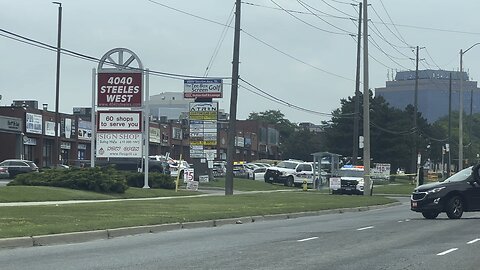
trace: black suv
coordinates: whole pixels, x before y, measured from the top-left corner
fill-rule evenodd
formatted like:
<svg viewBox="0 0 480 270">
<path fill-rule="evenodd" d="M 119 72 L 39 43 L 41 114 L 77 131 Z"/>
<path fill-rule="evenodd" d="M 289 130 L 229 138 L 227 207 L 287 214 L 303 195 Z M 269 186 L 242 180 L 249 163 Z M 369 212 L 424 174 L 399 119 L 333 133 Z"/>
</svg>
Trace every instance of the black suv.
<svg viewBox="0 0 480 270">
<path fill-rule="evenodd" d="M 428 219 L 435 219 L 441 212 L 445 212 L 450 219 L 458 219 L 462 217 L 463 212 L 480 211 L 480 177 L 479 173 L 480 165 L 464 169 L 448 178 L 445 181 L 426 184 L 415 188 L 411 196 L 411 210 L 417 212 L 421 212 L 424 217 Z"/>
</svg>

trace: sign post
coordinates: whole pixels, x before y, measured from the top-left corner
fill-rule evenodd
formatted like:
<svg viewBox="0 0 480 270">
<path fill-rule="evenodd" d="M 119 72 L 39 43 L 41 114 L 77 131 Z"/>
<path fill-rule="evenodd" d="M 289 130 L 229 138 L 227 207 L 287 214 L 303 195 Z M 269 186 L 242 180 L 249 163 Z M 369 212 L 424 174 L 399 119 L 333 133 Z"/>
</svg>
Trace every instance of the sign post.
<svg viewBox="0 0 480 270">
<path fill-rule="evenodd" d="M 143 107 L 144 101 L 148 99 L 148 72 L 147 75 L 147 86 L 145 92 L 143 80 L 144 75 L 142 63 L 136 54 L 129 50 L 124 48 L 116 48 L 109 51 L 101 58 L 98 67 L 96 94 L 97 98 L 97 107 L 107 109 L 98 112 L 97 121 L 92 120 L 96 127 L 93 133 L 97 135 L 91 139 L 94 145 L 96 140 L 96 157 L 115 158 L 143 158 L 145 165 L 145 171 L 144 188 L 149 188 L 148 183 L 148 133 L 149 127 L 148 120 L 149 112 L 147 107 Z M 125 110 L 119 110 L 117 108 L 125 108 Z M 94 163 L 94 157 L 91 162 Z M 117 110 L 111 110 L 113 108 Z"/>
</svg>

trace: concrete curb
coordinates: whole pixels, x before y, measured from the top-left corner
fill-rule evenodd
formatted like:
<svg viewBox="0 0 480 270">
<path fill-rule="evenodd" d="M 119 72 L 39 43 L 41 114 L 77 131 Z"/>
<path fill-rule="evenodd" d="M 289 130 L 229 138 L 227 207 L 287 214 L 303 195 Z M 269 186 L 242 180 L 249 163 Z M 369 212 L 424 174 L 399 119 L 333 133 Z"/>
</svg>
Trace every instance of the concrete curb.
<svg viewBox="0 0 480 270">
<path fill-rule="evenodd" d="M 293 213 L 256 216 L 233 218 L 201 221 L 178 223 L 165 224 L 141 226 L 129 227 L 101 230 L 68 233 L 27 237 L 8 238 L 0 239 L 0 249 L 7 249 L 28 247 L 54 245 L 58 244 L 79 243 L 102 239 L 107 240 L 113 238 L 134 235 L 167 231 L 182 229 L 189 229 L 200 228 L 217 227 L 225 225 L 242 224 L 257 222 L 279 220 L 330 214 L 338 214 L 350 212 L 358 212 L 379 209 L 401 205 L 400 201 L 384 205 L 378 205 L 362 207 L 336 209 L 316 211 Z"/>
<path fill-rule="evenodd" d="M 33 242 L 33 246 L 42 246 L 59 244 L 78 243 L 102 239 L 108 239 L 108 234 L 107 230 L 99 230 L 97 231 L 76 232 L 70 233 L 56 234 L 52 235 L 32 236 Z"/>
</svg>

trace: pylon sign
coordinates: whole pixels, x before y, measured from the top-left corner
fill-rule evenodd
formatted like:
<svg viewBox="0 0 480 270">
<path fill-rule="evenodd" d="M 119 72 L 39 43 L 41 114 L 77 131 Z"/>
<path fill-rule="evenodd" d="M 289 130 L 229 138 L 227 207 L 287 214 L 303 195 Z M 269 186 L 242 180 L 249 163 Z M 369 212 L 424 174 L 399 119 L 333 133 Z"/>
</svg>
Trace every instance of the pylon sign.
<svg viewBox="0 0 480 270">
<path fill-rule="evenodd" d="M 129 50 L 124 48 L 115 48 L 106 53 L 101 59 L 98 70 L 97 93 L 97 107 L 141 107 L 143 104 L 142 88 L 143 76 L 143 66 L 136 54 Z"/>
<path fill-rule="evenodd" d="M 98 72 L 98 107 L 141 107 L 143 99 L 142 96 L 142 72 L 127 72 L 129 73 L 106 72 L 108 73 Z"/>
<path fill-rule="evenodd" d="M 117 110 L 120 108 L 138 108 L 143 106 L 143 66 L 138 57 L 130 50 L 123 48 L 115 48 L 106 53 L 102 58 L 99 64 L 97 78 L 97 106 L 108 110 L 98 111 L 98 118 L 96 131 L 96 156 L 109 158 L 113 157 L 117 158 L 127 158 L 131 157 L 140 158 L 143 156 L 143 139 L 145 137 L 145 128 L 142 124 L 142 111 L 134 110 Z M 148 115 L 148 112 L 144 112 L 143 115 Z"/>
</svg>

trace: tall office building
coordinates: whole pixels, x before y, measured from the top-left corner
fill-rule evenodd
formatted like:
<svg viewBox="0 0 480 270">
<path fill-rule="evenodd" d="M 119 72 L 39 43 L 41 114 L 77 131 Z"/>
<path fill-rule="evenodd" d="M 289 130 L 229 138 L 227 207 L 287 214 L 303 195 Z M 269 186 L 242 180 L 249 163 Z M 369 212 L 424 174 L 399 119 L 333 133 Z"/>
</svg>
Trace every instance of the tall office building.
<svg viewBox="0 0 480 270">
<path fill-rule="evenodd" d="M 467 73 L 465 72 L 438 70 L 418 70 L 418 94 L 417 98 L 418 110 L 429 123 L 432 123 L 443 117 L 448 115 L 449 101 L 449 85 L 450 75 L 452 78 L 452 94 L 451 105 L 452 111 L 458 111 L 460 102 L 460 78 L 463 78 L 463 110 L 467 114 L 480 112 L 480 88 L 477 87 L 477 81 L 470 81 Z M 375 94 L 383 97 L 393 108 L 404 109 L 410 103 L 413 107 L 415 95 L 415 71 L 403 71 L 396 73 L 395 79 L 391 81 L 387 81 L 385 87 L 380 87 L 375 89 Z"/>
</svg>

